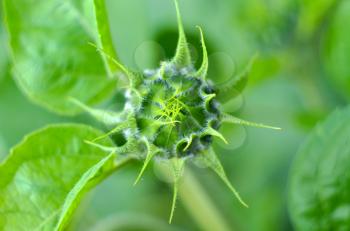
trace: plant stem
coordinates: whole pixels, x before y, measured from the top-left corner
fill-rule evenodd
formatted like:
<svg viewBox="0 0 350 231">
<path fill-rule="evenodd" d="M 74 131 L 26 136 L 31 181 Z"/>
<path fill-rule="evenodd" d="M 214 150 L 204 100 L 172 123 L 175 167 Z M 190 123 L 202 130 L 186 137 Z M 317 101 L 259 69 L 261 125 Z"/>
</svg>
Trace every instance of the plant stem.
<svg viewBox="0 0 350 231">
<path fill-rule="evenodd" d="M 187 167 L 184 176 L 179 187 L 179 196 L 184 206 L 188 212 L 193 218 L 202 231 L 232 231 L 232 228 L 230 228 L 221 215 L 217 208 L 213 203 L 203 188 L 195 177 L 190 169 Z M 122 167 L 135 160 L 134 156 L 122 160 L 117 164 L 112 172 L 113 172 Z M 169 177 L 171 174 L 168 169 L 164 168 L 160 168 L 165 176 Z"/>
<path fill-rule="evenodd" d="M 179 187 L 179 195 L 182 202 L 185 207 L 190 214 L 197 223 L 201 230 L 206 231 L 232 231 L 232 230 L 225 221 L 218 210 L 197 180 L 188 167 L 181 183 Z"/>
<path fill-rule="evenodd" d="M 177 231 L 184 230 L 177 227 L 172 226 L 174 225 L 170 225 L 165 222 L 149 215 L 144 214 L 140 213 L 123 213 L 119 214 L 115 214 L 111 215 L 104 219 L 100 221 L 88 231 L 101 231 L 124 230 L 151 230 L 156 231 L 154 230 L 171 231 Z"/>
</svg>

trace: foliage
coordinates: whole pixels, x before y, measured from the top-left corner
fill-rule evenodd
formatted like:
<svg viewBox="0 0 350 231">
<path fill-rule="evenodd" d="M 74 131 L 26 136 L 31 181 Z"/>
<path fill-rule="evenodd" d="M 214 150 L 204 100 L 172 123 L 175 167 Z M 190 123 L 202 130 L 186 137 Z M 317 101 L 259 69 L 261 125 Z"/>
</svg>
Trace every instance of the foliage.
<svg viewBox="0 0 350 231">
<path fill-rule="evenodd" d="M 24 0 L 19 4 L 6 0 L 5 25 L 9 33 L 6 37 L 4 26 L 0 25 L 0 48 L 11 51 L 11 74 L 5 52 L 0 52 L 0 132 L 4 142 L 0 142 L 0 153 L 19 141 L 23 135 L 50 123 L 55 124 L 30 134 L 29 138 L 50 129 L 56 133 L 63 126 L 83 127 L 97 133 L 85 140 L 83 131 L 79 144 L 101 154 L 107 161 L 106 177 L 134 158 L 144 161 L 143 166 L 136 162 L 97 185 L 94 176 L 100 167 L 97 163 L 72 179 L 80 185 L 69 186 L 59 201 L 64 208 L 52 223 L 45 223 L 43 229 L 94 230 L 95 226 L 103 230 L 231 230 L 291 231 L 294 227 L 301 230 L 347 230 L 345 196 L 349 188 L 342 185 L 341 195 L 337 182 L 346 182 L 341 166 L 331 170 L 328 166 L 337 155 L 345 157 L 346 149 L 340 150 L 344 137 L 341 132 L 328 137 L 328 131 L 347 130 L 347 109 L 336 112 L 328 120 L 317 127 L 299 152 L 291 173 L 291 183 L 286 194 L 289 165 L 300 143 L 316 123 L 336 108 L 347 104 L 348 97 L 347 16 L 348 2 L 331 0 L 310 1 L 306 0 L 268 0 L 263 2 L 255 0 L 182 1 L 186 35 L 180 30 L 182 41 L 175 58 L 172 58 L 178 37 L 172 8 L 168 1 L 155 0 L 137 1 L 70 0 L 49 2 Z M 154 166 L 156 177 L 163 178 L 156 166 L 164 163 L 173 178 L 165 181 L 174 185 L 172 217 L 177 195 L 182 203 L 177 203 L 174 224 L 165 225 L 170 208 L 168 188 L 161 182 L 152 180 L 148 168 Z M 228 180 L 232 179 L 251 208 L 245 209 L 232 199 L 232 194 L 213 174 L 201 167 L 212 167 L 233 192 L 237 193 Z M 273 122 L 284 128 L 279 134 L 259 129 L 246 129 L 247 124 L 263 128 L 267 126 L 242 120 L 237 117 Z M 218 125 L 209 136 L 200 138 L 212 118 Z M 16 152 L 3 165 L 1 175 L 15 165 L 13 156 L 21 155 Z M 103 132 L 78 124 L 56 124 L 62 121 L 88 123 L 108 132 Z M 60 115 L 77 115 L 82 109 L 101 123 L 93 122 L 86 114 L 67 118 Z M 156 129 L 168 130 L 173 135 L 163 139 Z M 202 184 L 187 180 L 191 170 Z M 315 168 L 320 172 L 305 180 L 305 175 Z M 23 162 L 23 167 L 33 162 L 30 158 L 36 154 L 25 152 L 29 162 Z M 205 30 L 205 41 L 200 28 L 200 34 L 193 25 L 198 24 Z M 85 81 L 92 70 L 96 73 L 89 83 Z M 310 191 L 317 191 L 323 201 L 317 200 Z M 159 102 L 155 104 L 144 103 L 145 97 Z M 11 75 L 25 95 L 15 88 Z M 121 64 L 139 68 L 137 73 Z M 208 99 L 203 88 L 215 95 Z M 176 89 L 185 91 L 178 100 Z M 131 187 L 133 182 L 141 182 L 136 189 Z M 156 83 L 158 73 L 165 80 Z M 259 58 L 249 60 L 258 50 Z M 178 87 L 179 79 L 188 84 Z M 92 194 L 84 196 L 90 188 L 94 188 Z M 37 104 L 30 104 L 24 96 L 28 97 Z M 292 222 L 287 214 L 287 199 Z M 118 57 L 112 44 L 118 45 Z M 28 71 L 18 65 L 30 65 Z M 192 78 L 194 73 L 205 78 Z M 103 89 L 102 97 L 94 97 Z M 324 136 L 317 132 L 326 129 Z M 27 138 L 13 149 L 27 142 Z M 22 83 L 27 81 L 31 83 L 24 87 Z M 134 121 L 138 130 L 132 130 Z M 76 62 L 82 53 L 86 55 Z M 316 178 L 323 184 L 315 184 Z M 11 230 L 16 228 L 7 223 Z M 198 110 L 203 109 L 204 117 Z M 18 172 L 13 173 L 15 180 Z"/>
<path fill-rule="evenodd" d="M 111 41 L 104 2 L 94 1 L 36 2 L 35 7 L 32 1 L 23 1 L 24 9 L 10 1 L 5 1 L 5 9 L 16 80 L 21 88 L 31 99 L 53 111 L 67 115 L 76 113 L 82 108 L 107 126 L 112 126 L 112 130 L 105 134 L 91 128 L 80 125 L 54 125 L 30 135 L 20 144 L 14 148 L 8 158 L 1 167 L 1 171 L 3 188 L 0 195 L 1 203 L 0 208 L 4 215 L 0 223 L 5 230 L 28 228 L 38 230 L 61 230 L 66 227 L 83 194 L 117 168 L 115 161 L 115 153 L 126 158 L 135 158 L 144 159 L 144 164 L 135 184 L 138 182 L 150 161 L 155 157 L 169 162 L 172 167 L 174 182 L 174 192 L 170 223 L 173 216 L 179 183 L 186 159 L 200 159 L 206 165 L 215 171 L 243 205 L 247 207 L 228 179 L 219 160 L 211 147 L 213 138 L 217 137 L 227 142 L 218 130 L 223 122 L 278 129 L 245 121 L 224 113 L 215 97 L 224 102 L 230 98 L 237 96 L 236 91 L 241 92 L 245 85 L 252 62 L 242 75 L 230 81 L 224 88 L 212 85 L 206 78 L 208 67 L 208 57 L 203 33 L 200 28 L 203 58 L 201 66 L 197 71 L 193 65 L 177 2 L 175 1 L 178 21 L 179 37 L 175 56 L 172 60 L 162 62 L 158 69 L 136 73 L 125 67 L 116 60 L 116 55 Z M 107 97 L 114 88 L 113 76 L 127 77 L 128 83 L 124 91 L 125 101 L 123 110 L 119 112 L 95 109 L 88 105 Z M 13 204 L 14 193 L 20 195 Z M 38 212 L 36 208 L 42 208 L 43 212 Z M 23 216 L 21 222 L 16 221 Z"/>
<path fill-rule="evenodd" d="M 56 226 L 55 230 L 62 230 L 63 226 L 67 224 L 67 220 L 85 192 L 102 180 L 115 166 L 114 160 L 116 155 L 107 153 L 92 146 L 85 143 L 84 140 L 94 138 L 102 133 L 86 125 L 62 124 L 60 125 L 52 125 L 27 136 L 22 142 L 13 148 L 10 154 L 3 164 L 0 165 L 1 184 L 0 197 L 0 226 L 1 230 L 51 230 Z M 106 145 L 113 144 L 109 139 L 102 142 Z"/>
<path fill-rule="evenodd" d="M 97 53 L 93 47 L 87 43 L 91 42 L 99 44 L 103 42 L 99 34 L 92 0 L 84 1 L 71 0 L 67 1 L 36 1 L 24 0 L 17 2 L 5 0 L 4 5 L 13 65 L 14 75 L 19 86 L 29 98 L 39 104 L 59 113 L 71 115 L 77 113 L 78 109 L 66 99 L 70 97 L 74 97 L 88 104 L 95 104 L 110 96 L 115 86 L 115 80 L 108 78 L 108 66 L 106 71 L 101 55 Z"/>
<path fill-rule="evenodd" d="M 328 230 L 347 230 L 349 226 L 349 193 L 348 189 L 350 181 L 348 171 L 350 163 L 349 146 L 349 139 L 348 135 L 350 130 L 350 108 L 335 111 L 327 120 L 317 126 L 299 151 L 291 172 L 290 193 L 289 207 L 295 226 L 297 230 L 315 230 L 319 231 Z"/>
</svg>

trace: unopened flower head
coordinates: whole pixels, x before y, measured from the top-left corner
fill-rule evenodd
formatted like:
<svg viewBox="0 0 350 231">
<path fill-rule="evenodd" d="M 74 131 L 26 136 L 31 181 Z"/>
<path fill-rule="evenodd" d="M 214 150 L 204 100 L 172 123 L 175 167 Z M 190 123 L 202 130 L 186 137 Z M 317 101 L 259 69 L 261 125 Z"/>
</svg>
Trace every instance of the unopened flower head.
<svg viewBox="0 0 350 231">
<path fill-rule="evenodd" d="M 128 86 L 124 93 L 125 103 L 123 111 L 117 112 L 93 109 L 73 99 L 73 101 L 98 119 L 114 128 L 101 137 L 88 142 L 92 145 L 124 155 L 133 155 L 144 160 L 144 164 L 135 183 L 139 181 L 150 161 L 157 157 L 170 162 L 174 175 L 174 192 L 173 205 L 170 218 L 171 220 L 175 206 L 178 182 L 186 160 L 197 159 L 214 170 L 227 185 L 242 204 L 247 206 L 229 181 L 212 147 L 213 139 L 218 138 L 227 143 L 224 137 L 218 130 L 223 123 L 228 123 L 277 129 L 277 128 L 250 122 L 237 118 L 222 111 L 219 105 L 235 97 L 242 91 L 246 84 L 249 71 L 253 60 L 240 75 L 234 77 L 227 82 L 219 86 L 214 85 L 207 79 L 208 63 L 208 56 L 202 29 L 198 27 L 201 37 L 203 61 L 198 71 L 194 68 L 183 27 L 177 1 L 175 0 L 179 30 L 179 40 L 174 58 L 168 61 L 162 61 L 157 69 L 148 69 L 139 73 L 131 71 L 115 60 L 114 62 L 128 79 Z M 107 147 L 100 145 L 98 141 L 108 136 L 114 137 L 117 147 Z M 112 59 L 106 54 L 102 52 L 107 58 Z"/>
</svg>

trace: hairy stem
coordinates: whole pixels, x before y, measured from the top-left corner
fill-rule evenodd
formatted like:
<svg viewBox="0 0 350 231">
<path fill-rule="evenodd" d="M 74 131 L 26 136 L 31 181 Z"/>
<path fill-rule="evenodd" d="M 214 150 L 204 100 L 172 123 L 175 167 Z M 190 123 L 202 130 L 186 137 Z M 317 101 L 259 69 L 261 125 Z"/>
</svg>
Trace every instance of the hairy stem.
<svg viewBox="0 0 350 231">
<path fill-rule="evenodd" d="M 140 213 L 123 213 L 121 214 L 115 214 L 108 217 L 102 220 L 95 225 L 88 231 L 101 231 L 124 230 L 150 230 L 157 231 L 155 230 L 170 231 L 177 231 L 184 230 L 174 226 L 168 224 L 162 220 L 160 220 L 151 216 Z"/>
<path fill-rule="evenodd" d="M 218 210 L 197 180 L 190 170 L 191 169 L 187 168 L 185 175 L 179 187 L 179 195 L 183 204 L 187 210 L 191 215 L 201 229 L 201 230 L 206 231 L 220 230 L 221 231 L 228 231 L 232 230 L 225 221 Z"/>
<path fill-rule="evenodd" d="M 185 208 L 192 217 L 202 231 L 211 231 L 215 230 L 226 231 L 232 231 L 232 227 L 229 227 L 212 201 L 198 181 L 192 173 L 190 169 L 186 168 L 184 176 L 180 179 L 180 183 L 178 186 L 178 194 Z M 157 166 L 161 173 L 167 181 L 171 182 L 173 174 L 166 165 L 159 165 Z"/>
</svg>

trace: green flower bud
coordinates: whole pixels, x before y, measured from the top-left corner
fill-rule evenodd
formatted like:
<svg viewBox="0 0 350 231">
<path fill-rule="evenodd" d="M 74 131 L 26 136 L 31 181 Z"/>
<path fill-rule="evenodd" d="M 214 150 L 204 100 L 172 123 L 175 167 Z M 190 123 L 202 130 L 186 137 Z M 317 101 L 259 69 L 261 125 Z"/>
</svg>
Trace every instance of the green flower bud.
<svg viewBox="0 0 350 231">
<path fill-rule="evenodd" d="M 215 92 L 210 84 L 206 81 L 195 76 L 196 70 L 191 66 L 179 68 L 172 62 L 163 62 L 161 67 L 157 70 L 145 72 L 143 81 L 135 91 L 127 91 L 126 96 L 126 107 L 133 107 L 138 130 L 134 137 L 144 137 L 150 143 L 162 150 L 162 157 L 170 159 L 176 157 L 183 157 L 196 155 L 209 147 L 212 142 L 212 136 L 216 134 L 213 130 L 217 130 L 220 125 L 220 112 L 218 109 L 218 103 L 215 99 Z M 132 104 L 137 101 L 137 105 Z M 142 100 L 136 100 L 140 98 L 141 96 Z"/>
<path fill-rule="evenodd" d="M 134 155 L 145 160 L 144 164 L 136 180 L 135 184 L 139 181 L 148 164 L 156 156 L 171 163 L 174 174 L 174 194 L 170 222 L 173 215 L 177 193 L 178 182 L 186 160 L 191 159 L 199 160 L 215 171 L 243 205 L 247 207 L 227 178 L 222 166 L 211 146 L 213 139 L 217 137 L 227 143 L 219 131 L 221 123 L 232 123 L 236 124 L 277 129 L 277 128 L 242 120 L 221 111 L 219 102 L 224 102 L 236 96 L 241 92 L 246 84 L 248 75 L 252 62 L 248 66 L 247 70 L 237 77 L 233 78 L 221 86 L 215 86 L 206 78 L 208 67 L 208 57 L 202 30 L 198 26 L 201 36 L 203 59 L 201 67 L 197 71 L 193 66 L 180 15 L 177 1 L 175 0 L 179 29 L 179 38 L 176 53 L 172 60 L 162 62 L 159 68 L 154 70 L 146 70 L 141 73 L 134 73 L 104 53 L 110 59 L 121 69 L 128 78 L 129 85 L 125 92 L 125 103 L 123 111 L 119 112 L 104 111 L 90 108 L 74 99 L 72 101 L 101 121 L 114 126 L 112 130 L 103 136 L 97 138 L 89 143 L 103 149 L 125 155 Z M 108 136 L 115 137 L 117 147 L 107 147 L 100 145 L 98 141 Z M 120 142 L 121 138 L 126 142 Z"/>
</svg>

